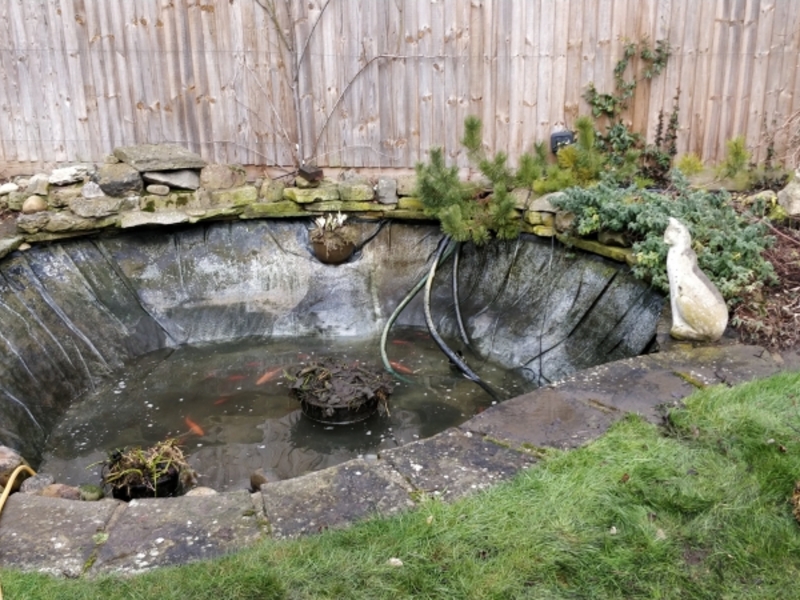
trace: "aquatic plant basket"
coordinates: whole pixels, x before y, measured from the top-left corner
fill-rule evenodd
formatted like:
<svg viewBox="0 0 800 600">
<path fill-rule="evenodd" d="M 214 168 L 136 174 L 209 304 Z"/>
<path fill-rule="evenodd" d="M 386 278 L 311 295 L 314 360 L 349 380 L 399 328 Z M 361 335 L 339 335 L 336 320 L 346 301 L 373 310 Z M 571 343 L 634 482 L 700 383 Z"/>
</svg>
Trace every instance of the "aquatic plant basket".
<svg viewBox="0 0 800 600">
<path fill-rule="evenodd" d="M 315 421 L 327 424 L 335 424 L 344 425 L 359 422 L 368 418 L 377 412 L 379 407 L 379 398 L 375 396 L 370 399 L 356 399 L 351 406 L 343 406 L 333 407 L 325 405 L 319 405 L 310 400 L 300 400 L 302 413 L 307 417 Z"/>
<path fill-rule="evenodd" d="M 300 402 L 303 414 L 310 419 L 327 424 L 349 424 L 365 420 L 380 410 L 388 413 L 388 400 L 392 390 L 393 383 L 390 376 L 381 369 L 373 368 L 357 363 L 351 364 L 329 357 L 324 357 L 319 360 L 297 370 L 292 374 L 286 374 L 292 382 L 290 389 L 290 395 Z"/>
<path fill-rule="evenodd" d="M 113 498 L 127 502 L 134 499 L 175 496 L 178 492 L 180 485 L 180 471 L 175 467 L 169 467 L 167 472 L 158 478 L 154 484 L 147 484 L 143 483 L 139 484 L 117 485 L 109 484 Z"/>
</svg>

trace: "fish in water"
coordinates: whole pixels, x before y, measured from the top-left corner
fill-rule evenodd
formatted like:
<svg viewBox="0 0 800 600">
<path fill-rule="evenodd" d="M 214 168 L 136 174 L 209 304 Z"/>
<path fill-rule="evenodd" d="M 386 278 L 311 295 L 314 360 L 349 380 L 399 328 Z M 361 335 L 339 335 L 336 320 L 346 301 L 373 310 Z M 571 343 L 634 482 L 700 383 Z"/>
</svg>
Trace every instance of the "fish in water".
<svg viewBox="0 0 800 600">
<path fill-rule="evenodd" d="M 274 379 L 283 369 L 282 367 L 277 367 L 270 370 L 265 373 L 256 381 L 256 385 L 261 385 L 265 383 Z"/>
<path fill-rule="evenodd" d="M 390 361 L 389 363 L 391 367 L 395 369 L 397 372 L 405 374 L 414 374 L 414 371 L 408 367 L 396 361 Z"/>
<path fill-rule="evenodd" d="M 410 345 L 413 343 L 407 340 L 398 339 L 394 339 L 393 341 L 392 339 L 392 344 L 397 345 Z"/>
<path fill-rule="evenodd" d="M 233 374 L 235 375 L 230 375 L 227 379 L 227 380 L 232 382 L 244 380 L 247 376 L 240 374 Z"/>
<path fill-rule="evenodd" d="M 190 432 L 202 437 L 205 435 L 204 430 L 195 422 L 187 416 L 185 420 L 186 425 L 189 427 Z"/>
<path fill-rule="evenodd" d="M 225 396 L 223 396 L 214 401 L 214 405 L 220 405 L 228 401 L 229 399 L 229 397 Z"/>
</svg>

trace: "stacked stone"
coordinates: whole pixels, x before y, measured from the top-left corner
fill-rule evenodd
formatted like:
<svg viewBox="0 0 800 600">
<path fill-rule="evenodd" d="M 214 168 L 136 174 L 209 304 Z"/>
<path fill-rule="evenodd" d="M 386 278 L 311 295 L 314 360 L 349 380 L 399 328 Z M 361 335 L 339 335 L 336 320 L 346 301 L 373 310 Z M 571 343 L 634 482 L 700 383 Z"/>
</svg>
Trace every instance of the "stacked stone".
<svg viewBox="0 0 800 600">
<path fill-rule="evenodd" d="M 102 165 L 83 164 L 66 167 L 0 185 L 0 212 L 6 209 L 18 213 L 15 232 L 8 233 L 8 227 L 0 227 L 0 258 L 30 242 L 48 241 L 94 233 L 105 229 L 200 222 L 204 220 L 311 217 L 330 212 L 350 213 L 368 219 L 428 220 L 421 201 L 416 195 L 416 176 L 412 174 L 370 180 L 351 170 L 345 172 L 336 180 L 322 177 L 321 170 L 301 168 L 301 173 L 314 173 L 319 176 L 248 180 L 246 170 L 240 165 L 208 164 L 200 156 L 174 144 L 146 144 L 115 149 Z M 623 235 L 601 232 L 596 239 L 575 238 L 571 229 L 573 215 L 555 210 L 550 200 L 561 192 L 537 198 L 528 189 L 512 190 L 523 232 L 543 237 L 554 237 L 577 248 L 630 264 L 635 263 L 630 241 Z M 800 214 L 800 176 L 799 172 L 791 183 L 772 200 L 788 217 Z"/>
</svg>

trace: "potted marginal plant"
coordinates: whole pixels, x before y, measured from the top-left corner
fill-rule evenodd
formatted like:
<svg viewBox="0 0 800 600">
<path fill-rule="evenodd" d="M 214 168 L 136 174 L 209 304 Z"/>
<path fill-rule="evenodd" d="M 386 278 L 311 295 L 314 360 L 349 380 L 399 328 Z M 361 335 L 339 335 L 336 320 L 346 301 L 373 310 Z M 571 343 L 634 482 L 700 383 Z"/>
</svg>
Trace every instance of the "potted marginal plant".
<svg viewBox="0 0 800 600">
<path fill-rule="evenodd" d="M 340 212 L 336 214 L 330 213 L 317 217 L 314 221 L 315 225 L 310 234 L 310 240 L 316 257 L 322 262 L 328 264 L 338 264 L 348 260 L 355 250 L 358 234 L 357 230 L 346 222 L 348 217 Z"/>
<path fill-rule="evenodd" d="M 135 447 L 113 450 L 102 464 L 101 476 L 104 489 L 110 491 L 112 497 L 126 501 L 138 498 L 161 497 L 180 495 L 194 479 L 194 472 L 189 466 L 185 456 L 176 439 L 168 439 L 147 448 Z"/>
<path fill-rule="evenodd" d="M 393 390 L 393 383 L 391 377 L 380 369 L 357 361 L 352 363 L 328 356 L 303 366 L 291 373 L 285 372 L 285 377 L 290 381 L 289 392 L 291 397 L 300 402 L 303 414 L 313 420 L 328 424 L 348 424 L 364 420 L 376 412 L 389 415 L 389 398 Z"/>
</svg>

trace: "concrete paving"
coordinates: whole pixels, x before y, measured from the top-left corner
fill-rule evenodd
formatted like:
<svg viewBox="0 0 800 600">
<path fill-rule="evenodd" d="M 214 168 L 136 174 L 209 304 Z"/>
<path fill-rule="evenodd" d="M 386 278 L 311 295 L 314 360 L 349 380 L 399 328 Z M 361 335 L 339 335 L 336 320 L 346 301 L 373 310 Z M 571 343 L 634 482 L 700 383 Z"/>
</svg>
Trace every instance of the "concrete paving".
<svg viewBox="0 0 800 600">
<path fill-rule="evenodd" d="M 667 410 L 700 387 L 717 384 L 730 385 L 776 373 L 783 369 L 796 369 L 800 363 L 794 354 L 777 356 L 759 347 L 733 344 L 703 347 L 674 345 L 669 351 L 622 360 L 582 371 L 562 381 L 492 407 L 458 427 L 403 447 L 386 451 L 374 460 L 358 459 L 295 479 L 265 484 L 257 494 L 240 491 L 213 495 L 134 501 L 128 504 L 113 500 L 83 502 L 53 499 L 19 493 L 11 496 L 0 518 L 0 566 L 73 577 L 106 573 L 136 573 L 159 567 L 222 555 L 269 537 L 284 538 L 312 534 L 375 516 L 389 515 L 413 508 L 424 495 L 437 495 L 447 500 L 456 499 L 512 477 L 522 469 L 535 468 L 538 448 L 573 448 L 591 442 L 627 413 L 635 412 L 658 424 Z"/>
</svg>

